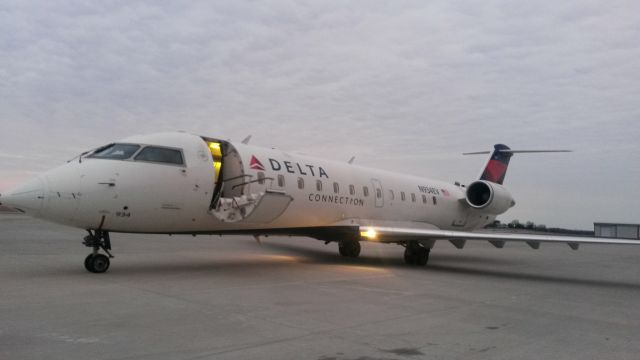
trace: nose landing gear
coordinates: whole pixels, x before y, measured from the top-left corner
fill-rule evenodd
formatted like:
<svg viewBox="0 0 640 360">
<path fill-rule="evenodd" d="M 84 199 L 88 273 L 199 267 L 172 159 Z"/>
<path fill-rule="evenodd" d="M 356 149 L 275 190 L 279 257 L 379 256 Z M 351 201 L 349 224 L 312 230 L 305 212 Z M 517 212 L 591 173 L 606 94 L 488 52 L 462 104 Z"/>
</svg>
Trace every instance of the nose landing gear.
<svg viewBox="0 0 640 360">
<path fill-rule="evenodd" d="M 89 235 L 85 237 L 83 243 L 85 246 L 93 248 L 93 252 L 86 257 L 84 263 L 85 268 L 90 272 L 95 273 L 103 273 L 107 271 L 110 264 L 110 259 L 114 256 L 110 253 L 111 245 L 109 234 L 108 232 L 100 230 L 92 231 L 88 229 Z M 98 253 L 101 248 L 108 256 Z"/>
</svg>

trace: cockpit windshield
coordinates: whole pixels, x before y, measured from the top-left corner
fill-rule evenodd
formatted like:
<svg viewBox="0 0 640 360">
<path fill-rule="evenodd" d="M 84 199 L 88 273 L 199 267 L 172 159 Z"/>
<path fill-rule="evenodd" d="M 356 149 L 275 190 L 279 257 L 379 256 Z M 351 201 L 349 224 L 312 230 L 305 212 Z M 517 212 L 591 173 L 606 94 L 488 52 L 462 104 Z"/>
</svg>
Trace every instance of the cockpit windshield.
<svg viewBox="0 0 640 360">
<path fill-rule="evenodd" d="M 97 149 L 94 153 L 89 156 L 89 158 L 108 159 L 113 159 L 122 160 L 130 158 L 140 147 L 140 145 L 130 144 L 111 144 L 104 147 Z"/>
<path fill-rule="evenodd" d="M 172 164 L 179 165 L 183 165 L 184 163 L 182 152 L 180 150 L 168 148 L 153 146 L 146 146 L 135 158 L 136 161 L 144 161 L 162 163 Z"/>
</svg>

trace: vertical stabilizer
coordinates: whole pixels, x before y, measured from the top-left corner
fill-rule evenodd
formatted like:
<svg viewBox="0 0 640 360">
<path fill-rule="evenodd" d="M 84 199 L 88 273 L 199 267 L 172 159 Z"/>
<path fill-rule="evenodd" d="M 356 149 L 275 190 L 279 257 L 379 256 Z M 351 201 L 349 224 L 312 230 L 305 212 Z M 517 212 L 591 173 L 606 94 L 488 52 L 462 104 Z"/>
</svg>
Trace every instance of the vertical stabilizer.
<svg viewBox="0 0 640 360">
<path fill-rule="evenodd" d="M 493 151 L 490 156 L 481 175 L 480 180 L 483 180 L 499 184 L 503 184 L 509 163 L 510 159 L 513 155 L 509 147 L 503 144 L 496 144 Z"/>
</svg>

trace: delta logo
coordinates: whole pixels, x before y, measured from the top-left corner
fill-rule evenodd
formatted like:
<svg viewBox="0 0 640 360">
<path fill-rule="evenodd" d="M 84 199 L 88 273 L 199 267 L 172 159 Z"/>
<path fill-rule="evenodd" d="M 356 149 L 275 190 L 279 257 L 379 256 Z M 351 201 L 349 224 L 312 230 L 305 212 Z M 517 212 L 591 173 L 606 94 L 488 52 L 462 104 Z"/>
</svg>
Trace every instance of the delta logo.
<svg viewBox="0 0 640 360">
<path fill-rule="evenodd" d="M 250 168 L 256 170 L 260 170 L 264 171 L 265 169 L 263 165 L 256 157 L 252 155 L 250 162 Z"/>
<path fill-rule="evenodd" d="M 329 178 L 327 172 L 320 166 L 316 166 L 308 164 L 301 164 L 297 162 L 283 161 L 279 161 L 272 158 L 268 158 L 271 170 L 279 172 L 281 171 L 285 171 L 292 174 L 307 175 Z M 250 160 L 249 169 L 265 171 L 265 167 L 253 154 Z"/>
</svg>

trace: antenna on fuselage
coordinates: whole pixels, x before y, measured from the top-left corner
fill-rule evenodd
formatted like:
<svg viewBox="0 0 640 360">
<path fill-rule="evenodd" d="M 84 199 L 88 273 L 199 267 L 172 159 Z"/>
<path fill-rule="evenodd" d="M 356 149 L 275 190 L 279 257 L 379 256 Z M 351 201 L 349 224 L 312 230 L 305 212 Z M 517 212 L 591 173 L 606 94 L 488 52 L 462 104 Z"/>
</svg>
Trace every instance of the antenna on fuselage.
<svg viewBox="0 0 640 360">
<path fill-rule="evenodd" d="M 354 156 L 352 156 L 348 162 L 348 164 L 352 164 L 354 161 L 356 157 Z"/>
<path fill-rule="evenodd" d="M 246 145 L 247 144 L 248 144 L 252 136 L 253 135 L 249 135 L 243 139 L 241 143 Z"/>
</svg>

